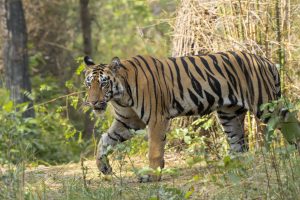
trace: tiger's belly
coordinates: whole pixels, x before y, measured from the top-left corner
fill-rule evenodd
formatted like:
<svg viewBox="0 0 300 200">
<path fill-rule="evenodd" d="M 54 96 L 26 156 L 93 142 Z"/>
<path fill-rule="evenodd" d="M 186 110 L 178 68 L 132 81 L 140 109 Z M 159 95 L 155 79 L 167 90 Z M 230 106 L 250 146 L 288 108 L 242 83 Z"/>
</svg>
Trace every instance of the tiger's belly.
<svg viewBox="0 0 300 200">
<path fill-rule="evenodd" d="M 230 108 L 239 107 L 241 107 L 247 110 L 249 110 L 249 106 L 247 102 L 243 102 L 240 98 L 236 98 L 234 102 L 227 97 L 213 97 L 215 98 L 201 99 L 197 99 L 197 101 L 190 99 L 185 99 L 181 101 L 176 101 L 175 103 L 173 102 L 169 108 L 169 118 L 172 118 L 180 116 L 191 116 L 195 115 L 198 116 L 202 116 L 221 109 L 225 109 L 229 111 L 230 111 Z"/>
</svg>

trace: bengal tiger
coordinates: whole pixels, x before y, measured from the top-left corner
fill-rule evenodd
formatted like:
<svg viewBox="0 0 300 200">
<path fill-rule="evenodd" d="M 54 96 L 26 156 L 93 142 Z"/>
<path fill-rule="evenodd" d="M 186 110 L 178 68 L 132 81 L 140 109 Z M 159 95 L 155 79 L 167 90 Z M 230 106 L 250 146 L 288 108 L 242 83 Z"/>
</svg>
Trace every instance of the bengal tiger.
<svg viewBox="0 0 300 200">
<path fill-rule="evenodd" d="M 147 125 L 149 149 L 148 158 L 150 167 L 155 169 L 164 167 L 164 147 L 166 143 L 166 133 L 171 119 L 178 116 L 205 115 L 215 111 L 226 134 L 232 151 L 241 152 L 248 149 L 244 136 L 244 120 L 246 112 L 249 111 L 259 118 L 264 113 L 259 109 L 262 104 L 278 99 L 281 95 L 280 86 L 280 77 L 275 65 L 267 59 L 250 53 L 229 51 L 198 56 L 172 57 L 160 59 L 149 56 L 138 55 L 121 61 L 118 57 L 113 58 L 110 64 L 95 64 L 92 59 L 86 56 L 84 60 L 86 65 L 85 82 L 87 89 L 87 102 L 94 112 L 100 114 L 105 110 L 109 101 L 114 109 L 114 121 L 108 131 L 102 135 L 98 145 L 96 161 L 99 170 L 104 174 L 109 174 L 113 171 L 107 159 L 108 147 L 127 140 L 133 136 L 129 129 L 139 130 L 144 129 Z M 140 180 L 144 182 L 160 180 L 161 176 L 153 175 L 147 175 Z"/>
</svg>

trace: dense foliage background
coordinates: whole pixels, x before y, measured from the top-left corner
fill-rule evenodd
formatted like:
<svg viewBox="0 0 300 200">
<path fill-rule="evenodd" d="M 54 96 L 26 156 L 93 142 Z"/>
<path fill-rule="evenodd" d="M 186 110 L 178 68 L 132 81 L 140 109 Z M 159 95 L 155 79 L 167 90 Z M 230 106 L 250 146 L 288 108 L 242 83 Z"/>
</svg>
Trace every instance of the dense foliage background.
<svg viewBox="0 0 300 200">
<path fill-rule="evenodd" d="M 82 68 L 78 68 L 80 64 L 77 60 L 84 55 L 79 2 L 74 0 L 62 1 L 30 1 L 24 0 L 23 5 L 25 12 L 28 35 L 28 44 L 29 64 L 32 87 L 32 92 L 26 94 L 33 102 L 36 115 L 34 119 L 22 119 L 21 110 L 16 109 L 17 105 L 9 98 L 9 90 L 1 89 L 1 114 L 2 130 L 1 145 L 14 140 L 13 144 L 7 144 L 5 150 L 9 151 L 11 158 L 5 157 L 5 151 L 1 151 L 1 158 L 7 160 L 15 160 L 20 152 L 19 145 L 33 153 L 30 159 L 38 162 L 55 163 L 79 160 L 80 151 L 89 151 L 88 146 L 93 134 L 88 132 L 84 132 L 84 126 L 86 121 L 82 120 L 87 110 L 82 104 L 84 97 L 83 77 L 81 74 Z M 123 58 L 139 54 L 151 54 L 159 56 L 167 55 L 170 48 L 170 27 L 167 20 L 160 19 L 169 16 L 167 10 L 175 10 L 175 4 L 165 1 L 149 3 L 141 1 L 124 1 L 114 0 L 112 1 L 90 1 L 89 6 L 91 19 L 92 55 L 93 59 L 100 63 L 108 63 L 114 55 Z M 103 128 L 106 129 L 111 122 L 101 119 L 94 128 L 97 139 Z M 11 156 L 12 147 L 15 151 Z M 2 72 L 2 81 L 5 76 Z"/>
</svg>

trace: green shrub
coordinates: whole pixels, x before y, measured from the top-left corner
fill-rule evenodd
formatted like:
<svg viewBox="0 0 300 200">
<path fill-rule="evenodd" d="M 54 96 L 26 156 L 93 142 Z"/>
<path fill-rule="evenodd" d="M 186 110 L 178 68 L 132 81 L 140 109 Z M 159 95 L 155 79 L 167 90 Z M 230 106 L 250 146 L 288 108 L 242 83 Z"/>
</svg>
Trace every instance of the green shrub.
<svg viewBox="0 0 300 200">
<path fill-rule="evenodd" d="M 18 104 L 14 104 L 9 98 L 9 92 L 1 87 L 0 92 L 1 99 L 0 100 L 0 119 L 1 123 L 0 130 L 0 163 L 13 163 L 15 164 L 25 159 L 31 162 L 46 163 L 50 164 L 55 163 L 68 162 L 72 160 L 76 161 L 79 160 L 80 151 L 84 145 L 81 138 L 81 134 L 70 122 L 67 118 L 62 115 L 60 107 L 58 105 L 56 110 L 48 109 L 46 105 L 35 106 L 36 116 L 35 118 L 23 118 L 22 114 L 28 107 L 28 103 Z"/>
</svg>

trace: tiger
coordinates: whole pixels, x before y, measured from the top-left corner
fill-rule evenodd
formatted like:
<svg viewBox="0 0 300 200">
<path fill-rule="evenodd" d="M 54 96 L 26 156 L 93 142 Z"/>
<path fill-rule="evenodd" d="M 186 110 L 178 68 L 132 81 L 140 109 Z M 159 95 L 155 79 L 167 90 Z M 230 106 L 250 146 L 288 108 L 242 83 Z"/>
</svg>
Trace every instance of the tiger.
<svg viewBox="0 0 300 200">
<path fill-rule="evenodd" d="M 114 111 L 114 119 L 108 131 L 102 134 L 98 144 L 96 163 L 100 171 L 104 174 L 112 174 L 112 169 L 108 161 L 109 146 L 113 147 L 117 144 L 126 141 L 133 137 L 131 129 L 138 130 L 147 128 L 148 142 L 148 153 L 149 167 L 153 169 L 164 169 L 164 147 L 166 143 L 166 133 L 169 128 L 170 120 L 179 116 L 203 116 L 212 112 L 216 113 L 225 133 L 232 152 L 242 152 L 247 151 L 248 147 L 244 134 L 244 118 L 248 110 L 258 118 L 262 116 L 264 111 L 259 110 L 261 105 L 277 99 L 281 96 L 280 83 L 280 76 L 275 64 L 268 59 L 257 55 L 241 51 L 229 51 L 225 52 L 211 53 L 204 55 L 198 55 L 178 57 L 157 58 L 150 56 L 137 55 L 128 59 L 121 60 L 117 57 L 113 57 L 110 64 L 97 64 L 88 56 L 83 57 L 86 68 L 85 73 L 85 84 L 87 88 L 87 104 L 93 109 L 94 113 L 101 115 L 106 109 L 109 101 Z M 140 178 L 140 182 L 157 181 L 161 180 L 161 175 L 150 174 Z"/>
</svg>

